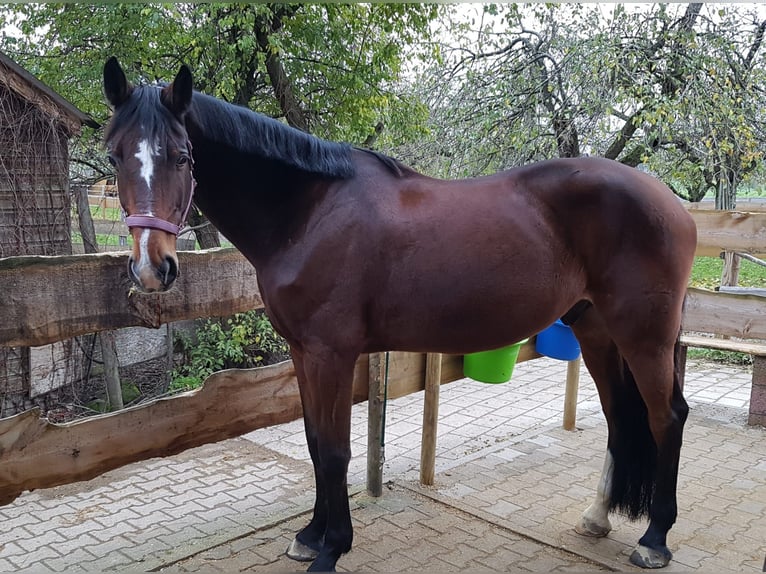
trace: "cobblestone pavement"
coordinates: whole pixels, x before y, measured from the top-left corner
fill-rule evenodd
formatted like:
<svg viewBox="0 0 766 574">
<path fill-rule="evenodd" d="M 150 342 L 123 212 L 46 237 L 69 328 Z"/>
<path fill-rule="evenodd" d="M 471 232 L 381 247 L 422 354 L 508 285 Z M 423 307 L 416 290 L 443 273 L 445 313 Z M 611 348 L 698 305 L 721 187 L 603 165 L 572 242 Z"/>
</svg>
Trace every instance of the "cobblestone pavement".
<svg viewBox="0 0 766 574">
<path fill-rule="evenodd" d="M 583 368 L 578 399 L 577 431 L 563 431 L 561 423 L 566 363 L 544 359 L 517 364 L 511 384 L 487 385 L 464 379 L 441 389 L 435 487 L 421 487 L 418 482 L 423 394 L 419 393 L 388 402 L 384 478 L 387 482 L 382 498 L 370 498 L 364 491 L 366 460 L 366 404 L 356 405 L 352 422 L 353 456 L 349 477 L 355 533 L 354 549 L 339 560 L 339 571 L 562 571 L 635 570 L 626 559 L 646 525 L 612 517 L 614 529 L 606 539 L 589 539 L 574 534 L 572 526 L 593 497 L 602 465 L 607 432 L 594 386 Z M 313 500 L 313 476 L 300 420 L 162 459 L 127 466 L 91 481 L 28 493 L 0 510 L 0 571 L 70 572 L 121 571 L 241 571 L 268 572 L 304 570 L 306 565 L 289 561 L 283 553 L 296 531 L 305 525 Z M 679 481 L 679 519 L 668 538 L 676 557 L 666 571 L 761 571 L 766 557 L 766 430 L 746 426 L 751 377 L 748 369 L 688 361 L 685 394 L 693 410 L 686 428 Z"/>
</svg>

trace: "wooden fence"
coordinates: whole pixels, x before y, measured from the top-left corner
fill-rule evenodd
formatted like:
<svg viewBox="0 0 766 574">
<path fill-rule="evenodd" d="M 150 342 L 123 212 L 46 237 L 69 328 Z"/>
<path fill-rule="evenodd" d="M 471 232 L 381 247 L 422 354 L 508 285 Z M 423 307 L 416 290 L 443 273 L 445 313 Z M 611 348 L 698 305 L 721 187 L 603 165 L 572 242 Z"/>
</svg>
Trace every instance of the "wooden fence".
<svg viewBox="0 0 766 574">
<path fill-rule="evenodd" d="M 50 424 L 34 410 L 0 421 L 0 504 L 8 503 L 24 491 L 88 479 L 125 464 L 158 456 L 166 456 L 192 447 L 233 437 L 256 429 L 297 419 L 302 411 L 291 361 L 261 369 L 225 371 L 212 375 L 201 389 L 119 412 L 61 425 Z M 127 275 L 125 255 L 105 254 L 53 257 L 21 257 L 0 259 L 0 345 L 41 345 L 101 330 L 133 326 L 158 327 L 167 322 L 202 317 L 221 316 L 262 306 L 253 269 L 237 251 L 216 249 L 202 252 L 179 252 L 181 275 L 175 290 L 164 294 L 143 294 L 134 290 Z M 421 477 L 426 483 L 432 474 L 439 385 L 462 378 L 462 357 L 391 352 L 388 379 L 388 398 L 394 398 L 425 389 L 424 440 Z M 712 255 L 727 248 L 756 254 L 766 250 L 766 214 L 694 212 L 699 228 L 699 253 Z M 379 355 L 361 357 L 355 370 L 354 402 L 369 400 L 372 438 L 379 430 L 379 411 L 381 404 L 382 361 Z M 519 362 L 536 358 L 533 339 L 522 348 Z M 696 302 L 717 301 L 721 294 L 697 289 Z M 566 396 L 573 417 L 577 386 L 573 383 Z M 374 473 L 380 453 L 370 449 L 368 469 Z M 579 365 L 573 362 L 568 371 L 570 382 L 576 382 Z M 367 481 L 373 493 L 380 476 Z"/>
<path fill-rule="evenodd" d="M 691 208 L 690 212 L 697 223 L 698 235 L 697 255 L 717 257 L 722 251 L 736 251 L 763 256 L 766 252 L 766 228 L 764 224 L 766 220 L 766 213 L 762 211 L 756 212 L 721 211 Z"/>
<path fill-rule="evenodd" d="M 59 425 L 50 423 L 33 410 L 0 421 L 0 503 L 7 503 L 26 490 L 48 487 L 91 478 L 128 463 L 159 456 L 167 456 L 192 447 L 237 436 L 255 429 L 294 420 L 302 415 L 293 364 L 289 361 L 260 369 L 222 371 L 211 376 L 201 389 L 114 413 Z M 182 273 L 173 291 L 163 294 L 143 294 L 133 288 L 127 275 L 126 255 L 102 254 L 56 257 L 20 257 L 0 259 L 0 345 L 41 345 L 92 332 L 131 326 L 157 327 L 168 322 L 201 317 L 221 316 L 262 307 L 254 270 L 237 251 L 230 249 L 217 249 L 200 252 L 178 252 Z M 391 353 L 388 374 L 388 397 L 397 398 L 425 387 L 426 355 L 414 353 Z M 370 357 L 362 356 L 355 367 L 354 401 L 368 400 Z M 462 378 L 462 363 L 459 356 L 444 359 L 439 384 Z M 520 360 L 535 355 L 528 347 Z"/>
</svg>

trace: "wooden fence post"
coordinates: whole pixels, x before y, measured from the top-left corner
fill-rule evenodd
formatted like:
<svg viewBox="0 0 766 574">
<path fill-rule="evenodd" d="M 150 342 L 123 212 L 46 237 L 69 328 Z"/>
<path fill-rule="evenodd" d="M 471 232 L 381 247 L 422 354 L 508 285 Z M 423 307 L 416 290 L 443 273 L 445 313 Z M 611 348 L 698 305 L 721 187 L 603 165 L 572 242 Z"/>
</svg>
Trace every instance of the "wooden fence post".
<svg viewBox="0 0 766 574">
<path fill-rule="evenodd" d="M 749 411 L 748 424 L 752 426 L 760 425 L 766 427 L 766 357 L 755 355 L 753 358 L 753 371 Z"/>
<path fill-rule="evenodd" d="M 371 496 L 378 497 L 382 495 L 382 472 L 384 461 L 384 448 L 382 444 L 384 429 L 383 413 L 385 404 L 385 374 L 386 366 L 384 353 L 371 353 L 369 357 L 368 378 L 368 434 L 367 467 L 367 491 Z"/>
<path fill-rule="evenodd" d="M 119 371 L 119 361 L 114 331 L 105 329 L 98 334 L 104 370 L 104 379 L 109 411 L 124 409 L 121 381 Z M 84 186 L 73 186 L 76 199 L 80 232 L 83 240 L 83 248 L 86 253 L 99 253 L 95 227 L 90 210 L 87 192 Z M 104 197 L 103 209 L 104 213 L 106 209 Z"/>
<path fill-rule="evenodd" d="M 563 424 L 564 430 L 575 430 L 576 418 L 576 412 L 579 384 L 579 378 L 581 358 L 578 356 L 575 360 L 568 361 L 565 394 Z"/>
<path fill-rule="evenodd" d="M 420 480 L 422 485 L 430 485 L 434 484 L 435 460 L 439 399 L 439 393 L 441 378 L 442 355 L 438 353 L 427 353 L 426 358 L 425 385 L 424 408 L 421 451 Z"/>
</svg>

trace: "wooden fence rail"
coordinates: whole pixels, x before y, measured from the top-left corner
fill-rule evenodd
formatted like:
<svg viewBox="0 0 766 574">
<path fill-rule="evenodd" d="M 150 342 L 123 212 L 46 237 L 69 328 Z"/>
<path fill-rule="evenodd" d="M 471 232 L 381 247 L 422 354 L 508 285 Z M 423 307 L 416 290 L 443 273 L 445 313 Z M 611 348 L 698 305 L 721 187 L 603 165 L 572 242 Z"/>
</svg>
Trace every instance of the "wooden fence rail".
<svg viewBox="0 0 766 574">
<path fill-rule="evenodd" d="M 277 365 L 245 371 L 221 371 L 211 376 L 203 387 L 171 398 L 157 400 L 146 405 L 66 424 L 51 424 L 35 409 L 0 421 L 0 504 L 7 504 L 26 490 L 50 487 L 93 478 L 108 471 L 126 464 L 154 457 L 168 456 L 193 447 L 238 436 L 256 429 L 295 420 L 301 416 L 300 398 L 291 360 Z"/>
<path fill-rule="evenodd" d="M 758 255 L 766 254 L 766 212 L 719 211 L 702 209 L 697 209 L 693 207 L 689 209 L 697 225 L 698 235 L 696 254 L 700 256 L 717 256 L 723 251 L 738 251 Z"/>
<path fill-rule="evenodd" d="M 706 289 L 688 288 L 683 318 L 683 330 L 687 332 L 714 333 L 725 336 L 752 339 L 766 340 L 766 301 L 761 296 L 727 292 L 710 291 Z"/>
<path fill-rule="evenodd" d="M 127 274 L 125 254 L 99 254 L 49 257 L 43 256 L 0 258 L 0 346 L 27 345 L 36 346 L 102 330 L 131 326 L 158 327 L 164 323 L 191 318 L 221 316 L 262 306 L 254 269 L 239 252 L 233 249 L 213 249 L 199 252 L 179 252 L 181 274 L 174 289 L 165 294 L 142 294 L 133 289 Z M 698 254 L 717 256 L 722 250 L 733 250 L 758 254 L 766 251 L 766 213 L 720 212 L 690 209 L 698 227 Z"/>
<path fill-rule="evenodd" d="M 262 369 L 225 371 L 212 376 L 202 389 L 132 409 L 65 425 L 54 425 L 40 419 L 35 411 L 0 421 L 0 503 L 6 503 L 25 490 L 87 479 L 130 462 L 173 453 L 300 417 L 300 403 L 291 362 Z M 229 249 L 179 253 L 181 275 L 174 290 L 165 294 L 140 294 L 132 289 L 126 270 L 126 254 L 107 254 L 54 257 L 19 257 L 0 259 L 0 346 L 41 345 L 97 331 L 132 326 L 158 327 L 168 322 L 201 317 L 222 316 L 263 306 L 253 268 L 237 251 Z M 766 251 L 766 213 L 748 214 L 691 210 L 699 229 L 698 254 L 715 255 L 726 249 L 760 254 Z M 438 370 L 432 356 L 428 370 L 426 354 L 392 353 L 389 360 L 388 397 L 393 398 L 424 389 L 427 371 L 442 384 L 462 378 L 462 357 L 442 356 Z M 754 314 L 752 308 L 738 296 L 692 290 L 683 321 L 685 329 L 705 332 L 707 320 L 726 322 L 731 311 Z M 370 371 L 379 371 L 380 356 L 371 368 L 368 356 L 362 356 L 356 366 L 354 402 L 368 400 Z M 762 312 L 740 326 L 731 326 L 731 335 L 746 337 L 766 333 Z M 537 358 L 532 341 L 523 347 L 518 361 Z M 431 400 L 439 396 L 431 379 Z M 426 434 L 435 441 L 435 428 Z M 429 460 L 434 445 L 427 445 Z"/>
<path fill-rule="evenodd" d="M 133 288 L 127 273 L 127 258 L 125 254 L 108 253 L 65 256 L 0 257 L 0 346 L 37 346 L 103 330 L 133 326 L 158 327 L 165 323 L 193 318 L 223 316 L 263 306 L 258 288 L 254 269 L 240 253 L 233 249 L 212 249 L 199 252 L 179 252 L 180 276 L 174 289 L 164 294 L 143 294 Z"/>
</svg>

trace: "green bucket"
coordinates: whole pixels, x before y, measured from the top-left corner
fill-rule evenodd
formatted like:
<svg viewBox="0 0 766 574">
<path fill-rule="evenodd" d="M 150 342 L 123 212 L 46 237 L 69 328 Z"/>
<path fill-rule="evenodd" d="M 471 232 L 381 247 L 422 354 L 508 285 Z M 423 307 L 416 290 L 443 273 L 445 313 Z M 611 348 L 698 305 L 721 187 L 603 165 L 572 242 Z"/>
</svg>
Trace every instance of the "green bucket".
<svg viewBox="0 0 766 574">
<path fill-rule="evenodd" d="M 463 369 L 465 376 L 480 382 L 495 384 L 508 382 L 511 378 L 521 346 L 529 340 L 525 339 L 518 343 L 497 349 L 468 354 L 464 355 Z"/>
</svg>

